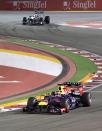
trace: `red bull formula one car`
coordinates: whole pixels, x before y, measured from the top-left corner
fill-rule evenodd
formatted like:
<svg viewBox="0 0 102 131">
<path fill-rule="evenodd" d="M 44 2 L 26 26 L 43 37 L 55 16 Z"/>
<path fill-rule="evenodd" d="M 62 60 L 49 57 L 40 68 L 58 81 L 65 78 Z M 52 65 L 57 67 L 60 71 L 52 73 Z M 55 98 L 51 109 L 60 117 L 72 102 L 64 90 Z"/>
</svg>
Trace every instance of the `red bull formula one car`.
<svg viewBox="0 0 102 131">
<path fill-rule="evenodd" d="M 27 105 L 27 106 L 23 108 L 23 112 L 30 112 L 37 113 L 41 112 L 56 113 L 60 114 L 64 113 L 68 113 L 70 110 L 83 106 L 87 106 L 85 107 L 91 106 L 91 96 L 90 92 L 84 92 L 83 89 L 83 85 L 81 83 L 75 82 L 66 82 L 62 84 L 59 84 L 58 87 L 59 89 L 57 91 L 51 92 L 51 94 L 43 96 L 35 97 L 37 98 L 33 97 L 28 98 Z"/>
</svg>

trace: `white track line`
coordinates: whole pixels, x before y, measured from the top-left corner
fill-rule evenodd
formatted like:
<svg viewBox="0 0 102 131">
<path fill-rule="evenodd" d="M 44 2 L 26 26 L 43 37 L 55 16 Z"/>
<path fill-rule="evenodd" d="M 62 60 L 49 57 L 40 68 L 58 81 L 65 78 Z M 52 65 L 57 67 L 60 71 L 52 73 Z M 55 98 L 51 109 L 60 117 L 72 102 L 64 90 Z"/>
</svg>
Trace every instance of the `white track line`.
<svg viewBox="0 0 102 131">
<path fill-rule="evenodd" d="M 94 87 L 87 90 L 86 92 L 89 91 L 91 91 L 101 86 L 102 86 L 102 82 L 100 85 L 94 86 Z"/>
<path fill-rule="evenodd" d="M 89 29 L 87 28 L 94 29 L 102 29 L 102 24 L 102 23 L 83 23 L 85 24 L 81 23 L 78 24 L 74 23 L 76 24 L 66 23 L 63 23 L 59 24 L 59 25 L 71 27 L 81 28 L 85 28 Z M 101 27 L 96 27 L 94 26 L 99 26 L 100 24 Z"/>
<path fill-rule="evenodd" d="M 0 81 L 0 83 L 8 84 L 11 83 L 21 83 L 21 81 L 17 81 L 16 80 L 12 81 Z"/>
<path fill-rule="evenodd" d="M 4 76 L 0 76 L 0 78 L 6 78 Z"/>
</svg>

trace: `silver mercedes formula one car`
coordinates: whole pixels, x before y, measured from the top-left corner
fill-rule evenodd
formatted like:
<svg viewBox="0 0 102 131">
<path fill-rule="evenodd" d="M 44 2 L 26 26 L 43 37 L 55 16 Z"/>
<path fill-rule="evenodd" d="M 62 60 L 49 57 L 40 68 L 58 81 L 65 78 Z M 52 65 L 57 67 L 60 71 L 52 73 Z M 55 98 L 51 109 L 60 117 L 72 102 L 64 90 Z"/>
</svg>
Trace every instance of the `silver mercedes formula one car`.
<svg viewBox="0 0 102 131">
<path fill-rule="evenodd" d="M 28 17 L 23 17 L 22 22 L 23 25 L 40 25 L 49 24 L 50 22 L 50 16 L 44 16 L 44 12 L 42 11 L 36 11 L 35 10 L 34 15 L 30 16 L 27 18 Z"/>
</svg>

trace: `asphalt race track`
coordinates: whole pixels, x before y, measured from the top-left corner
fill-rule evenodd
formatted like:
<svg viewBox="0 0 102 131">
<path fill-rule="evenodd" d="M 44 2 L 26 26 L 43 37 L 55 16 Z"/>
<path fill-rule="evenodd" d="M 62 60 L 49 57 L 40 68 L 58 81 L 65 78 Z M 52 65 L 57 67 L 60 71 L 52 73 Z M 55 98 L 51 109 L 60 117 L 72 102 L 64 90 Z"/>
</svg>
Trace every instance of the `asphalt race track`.
<svg viewBox="0 0 102 131">
<path fill-rule="evenodd" d="M 50 25 L 38 26 L 22 26 L 21 21 L 23 16 L 29 16 L 31 12 L 21 12 L 23 13 L 15 12 L 0 12 L 0 34 L 5 35 L 20 37 L 33 39 L 56 43 L 74 47 L 81 49 L 87 50 L 96 54 L 98 54 L 102 56 L 102 30 L 94 29 L 85 29 L 81 28 L 67 27 L 56 25 L 57 23 L 59 24 L 64 21 L 82 21 L 86 20 L 91 21 L 102 21 L 102 13 L 51 13 L 46 12 L 50 15 L 51 19 L 51 23 Z M 45 131 L 43 130 L 55 131 L 102 131 L 102 85 L 98 88 L 93 90 L 92 93 L 93 102 L 91 107 L 84 107 L 80 108 L 70 111 L 70 113 L 61 115 L 37 114 L 23 114 L 23 113 L 19 111 L 13 112 L 0 113 L 0 131 Z"/>
</svg>

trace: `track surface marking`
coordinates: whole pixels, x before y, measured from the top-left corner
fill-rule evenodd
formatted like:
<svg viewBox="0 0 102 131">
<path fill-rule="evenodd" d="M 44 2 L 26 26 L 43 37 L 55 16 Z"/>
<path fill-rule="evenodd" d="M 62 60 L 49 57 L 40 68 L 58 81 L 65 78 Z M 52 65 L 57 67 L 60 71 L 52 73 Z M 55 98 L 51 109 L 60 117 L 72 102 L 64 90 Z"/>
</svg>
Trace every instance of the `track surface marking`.
<svg viewBox="0 0 102 131">
<path fill-rule="evenodd" d="M 97 29 L 102 29 L 102 21 L 88 21 L 90 22 L 87 21 L 83 22 L 66 22 L 60 25 L 63 25 L 71 27 L 75 27 L 84 28 Z"/>
</svg>

